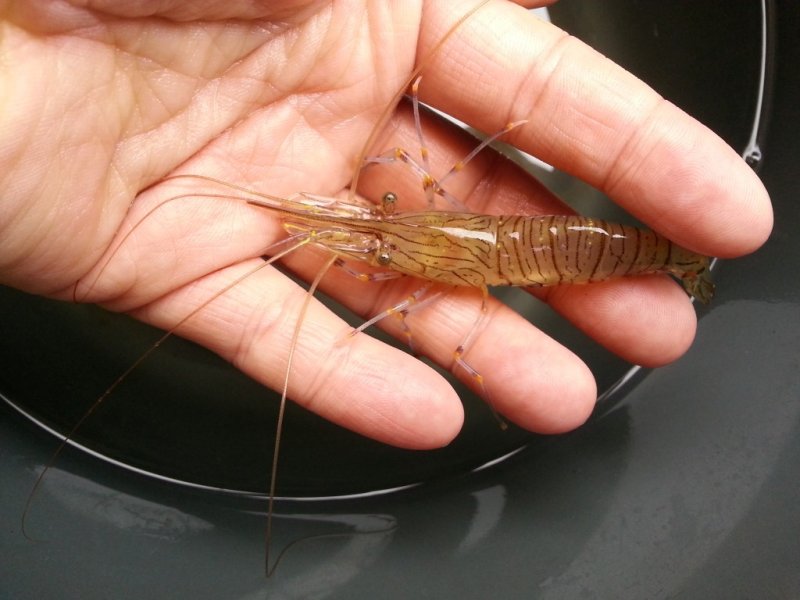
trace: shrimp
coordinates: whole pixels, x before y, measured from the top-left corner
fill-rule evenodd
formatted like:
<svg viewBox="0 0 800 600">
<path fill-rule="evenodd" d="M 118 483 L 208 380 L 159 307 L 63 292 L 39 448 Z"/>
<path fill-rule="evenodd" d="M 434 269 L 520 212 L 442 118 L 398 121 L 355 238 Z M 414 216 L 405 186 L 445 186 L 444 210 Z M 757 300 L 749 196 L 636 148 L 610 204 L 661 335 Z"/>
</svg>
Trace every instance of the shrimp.
<svg viewBox="0 0 800 600">
<path fill-rule="evenodd" d="M 442 284 L 482 289 L 491 286 L 544 286 L 591 283 L 622 276 L 667 273 L 678 278 L 689 295 L 706 304 L 713 298 L 714 287 L 709 276 L 709 258 L 686 249 L 650 230 L 578 216 L 499 216 L 456 212 L 430 211 L 394 214 L 379 218 L 367 213 L 360 218 L 329 215 L 296 214 L 288 209 L 281 209 L 286 229 L 293 232 L 306 232 L 313 242 L 336 253 L 402 274 Z"/>
</svg>

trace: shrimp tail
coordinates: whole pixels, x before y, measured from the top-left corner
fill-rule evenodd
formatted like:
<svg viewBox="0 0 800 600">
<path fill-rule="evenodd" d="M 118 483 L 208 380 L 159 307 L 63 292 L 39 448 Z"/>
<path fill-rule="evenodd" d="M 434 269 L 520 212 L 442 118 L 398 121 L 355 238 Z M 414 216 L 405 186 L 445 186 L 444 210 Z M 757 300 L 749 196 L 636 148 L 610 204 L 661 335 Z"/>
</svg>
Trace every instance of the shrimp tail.
<svg viewBox="0 0 800 600">
<path fill-rule="evenodd" d="M 708 304 L 713 298 L 715 291 L 715 286 L 710 277 L 709 262 L 708 257 L 701 257 L 704 259 L 696 270 L 688 271 L 683 272 L 679 277 L 680 282 L 688 294 L 703 304 Z"/>
</svg>

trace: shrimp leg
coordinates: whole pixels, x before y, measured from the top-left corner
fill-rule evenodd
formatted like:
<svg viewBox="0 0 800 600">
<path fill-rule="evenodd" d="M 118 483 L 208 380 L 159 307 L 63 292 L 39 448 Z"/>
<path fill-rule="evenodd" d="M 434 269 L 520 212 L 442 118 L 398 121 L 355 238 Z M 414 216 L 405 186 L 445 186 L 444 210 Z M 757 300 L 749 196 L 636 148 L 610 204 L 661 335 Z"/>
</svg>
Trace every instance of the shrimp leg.
<svg viewBox="0 0 800 600">
<path fill-rule="evenodd" d="M 401 278 L 406 276 L 404 274 L 397 271 L 382 271 L 373 273 L 363 272 L 351 267 L 341 258 L 337 258 L 334 262 L 334 266 L 335 266 L 354 278 L 363 282 L 370 282 L 383 281 Z"/>
<path fill-rule="evenodd" d="M 412 312 L 423 308 L 431 304 L 437 300 L 442 296 L 443 291 L 439 291 L 433 294 L 428 295 L 434 284 L 433 282 L 428 282 L 398 303 L 382 311 L 349 332 L 347 337 L 352 337 L 386 318 L 390 316 L 395 316 L 399 318 L 402 329 L 406 337 L 407 342 L 413 354 L 417 354 L 414 343 L 411 330 L 406 321 L 406 317 Z"/>
<path fill-rule="evenodd" d="M 435 195 L 439 195 L 446 200 L 453 210 L 467 211 L 465 204 L 444 188 L 443 183 L 448 179 L 462 170 L 482 151 L 500 138 L 516 128 L 527 123 L 527 119 L 508 123 L 500 130 L 482 140 L 473 150 L 462 159 L 453 164 L 449 171 L 440 178 L 435 178 L 431 173 L 429 150 L 426 144 L 421 123 L 419 97 L 418 99 L 419 85 L 423 76 L 419 76 L 414 81 L 411 87 L 411 98 L 415 129 L 420 147 L 421 163 L 416 161 L 407 150 L 400 147 L 394 147 L 376 156 L 365 158 L 364 165 L 377 164 L 389 164 L 399 161 L 404 163 L 415 173 L 420 177 L 429 210 L 435 210 Z"/>
</svg>

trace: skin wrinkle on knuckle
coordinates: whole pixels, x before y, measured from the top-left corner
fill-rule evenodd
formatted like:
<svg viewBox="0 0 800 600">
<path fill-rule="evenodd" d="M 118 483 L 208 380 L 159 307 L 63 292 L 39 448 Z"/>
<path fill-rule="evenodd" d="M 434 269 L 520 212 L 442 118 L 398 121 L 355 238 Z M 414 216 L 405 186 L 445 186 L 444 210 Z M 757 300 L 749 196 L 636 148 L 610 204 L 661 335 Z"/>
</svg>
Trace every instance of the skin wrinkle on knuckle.
<svg viewBox="0 0 800 600">
<path fill-rule="evenodd" d="M 539 117 L 539 115 L 548 115 L 549 111 L 541 110 L 546 103 L 552 87 L 557 85 L 557 78 L 561 75 L 562 65 L 570 48 L 577 40 L 565 32 L 561 33 L 542 51 L 533 59 L 527 71 L 528 75 L 517 86 L 517 95 L 514 100 L 522 105 L 521 114 L 525 115 L 535 123 L 541 118 L 545 119 L 542 127 L 547 128 L 556 126 L 558 121 L 547 116 Z M 557 97 L 560 92 L 556 92 Z"/>
<path fill-rule="evenodd" d="M 463 201 L 466 205 L 474 210 L 484 212 L 490 212 L 496 190 L 502 186 L 503 182 L 502 176 L 508 159 L 498 152 L 488 147 L 481 155 L 478 166 L 468 182 Z"/>
<path fill-rule="evenodd" d="M 598 175 L 597 187 L 605 193 L 614 198 L 623 198 L 628 195 L 627 191 L 633 181 L 644 181 L 651 170 L 648 164 L 651 157 L 658 149 L 659 138 L 654 140 L 652 122 L 656 120 L 663 99 L 659 98 L 648 111 L 634 121 L 625 120 L 625 130 L 615 129 L 618 140 L 616 150 L 611 152 L 602 170 Z M 646 130 L 647 135 L 643 134 Z"/>
<path fill-rule="evenodd" d="M 306 383 L 296 394 L 305 408 L 340 423 L 349 423 L 362 431 L 381 432 L 381 436 L 388 441 L 406 446 L 419 444 L 419 432 L 410 426 L 416 415 L 408 415 L 404 409 L 405 403 L 397 396 L 396 363 L 386 364 L 386 357 L 368 347 L 380 343 L 371 338 L 357 337 L 340 342 L 334 340 L 324 352 L 325 360 L 319 365 L 320 348 L 316 345 L 307 349 L 298 346 L 298 354 L 308 356 L 309 364 L 314 364 Z M 348 397 L 350 401 L 345 403 L 336 402 L 341 397 Z M 387 372 L 396 374 L 394 378 L 385 376 Z"/>
<path fill-rule="evenodd" d="M 558 112 L 569 111 L 565 116 L 554 118 L 554 127 L 568 144 L 559 143 L 582 158 L 579 169 L 581 177 L 597 187 L 603 186 L 612 165 L 619 163 L 622 156 L 637 139 L 637 133 L 643 119 L 635 117 L 645 111 L 645 116 L 653 110 L 641 106 L 643 101 L 636 101 L 628 97 L 621 97 L 619 93 L 609 93 L 609 84 L 596 75 L 593 83 L 581 79 L 567 90 L 571 98 Z M 626 79 L 610 67 L 601 71 L 609 71 L 609 77 L 616 79 Z M 562 98 L 567 87 L 565 83 L 555 97 Z M 571 65 L 565 69 L 574 70 Z M 624 81 L 619 84 L 625 86 Z"/>
<path fill-rule="evenodd" d="M 268 299 L 243 297 L 233 300 L 237 310 L 232 311 L 233 317 L 227 319 L 228 324 L 234 323 L 238 334 L 230 336 L 230 328 L 226 327 L 227 334 L 224 343 L 227 348 L 222 352 L 236 368 L 248 372 L 259 370 L 274 370 L 272 361 L 266 362 L 263 357 L 268 355 L 285 356 L 285 353 L 273 353 L 272 348 L 288 346 L 297 316 L 297 307 L 304 301 L 305 291 L 300 288 L 292 290 L 282 298 L 273 297 Z"/>
<path fill-rule="evenodd" d="M 443 331 L 440 335 L 431 336 L 431 338 L 444 343 L 443 356 L 449 354 L 463 341 L 473 325 L 480 317 L 480 302 L 478 294 L 473 293 L 465 288 L 454 288 L 445 292 L 444 296 L 430 307 L 432 313 L 427 320 L 438 323 Z M 499 303 L 490 296 L 487 300 L 488 304 L 486 320 L 481 331 L 477 332 L 477 336 L 473 341 L 473 348 L 490 323 L 490 319 L 494 320 Z"/>
<path fill-rule="evenodd" d="M 339 421 L 364 421 L 363 414 L 352 418 L 347 416 L 352 412 L 346 405 L 338 404 L 335 399 L 350 394 L 355 390 L 362 390 L 356 395 L 361 399 L 354 404 L 370 407 L 363 402 L 364 389 L 370 390 L 369 397 L 385 386 L 385 376 L 370 377 L 371 370 L 365 366 L 365 360 L 370 363 L 379 363 L 375 370 L 382 373 L 386 365 L 381 364 L 380 353 L 371 354 L 363 347 L 381 343 L 372 338 L 359 336 L 351 339 L 345 336 L 346 326 L 338 332 L 330 331 L 327 317 L 318 323 L 314 319 L 306 318 L 301 331 L 291 370 L 304 376 L 294 378 L 290 396 L 311 411 Z M 324 360 L 320 362 L 320 356 L 325 356 Z M 298 382 L 302 382 L 302 387 L 298 387 Z M 322 307 L 325 312 L 329 309 Z"/>
<path fill-rule="evenodd" d="M 348 381 L 348 387 L 355 386 L 350 367 L 350 353 L 353 348 L 335 348 L 335 341 L 333 346 L 328 346 L 323 353 L 318 345 L 306 350 L 299 342 L 296 351 L 295 358 L 301 360 L 295 362 L 295 368 L 298 362 L 307 361 L 308 365 L 314 364 L 313 368 L 306 368 L 302 371 L 310 376 L 302 378 L 305 383 L 302 389 L 298 389 L 295 395 L 307 409 L 318 414 L 329 413 L 331 408 L 337 408 L 336 404 L 330 400 L 337 397 L 338 382 L 344 379 Z M 319 362 L 319 355 L 325 356 L 325 361 Z M 340 418 L 345 411 L 339 411 Z"/>
</svg>

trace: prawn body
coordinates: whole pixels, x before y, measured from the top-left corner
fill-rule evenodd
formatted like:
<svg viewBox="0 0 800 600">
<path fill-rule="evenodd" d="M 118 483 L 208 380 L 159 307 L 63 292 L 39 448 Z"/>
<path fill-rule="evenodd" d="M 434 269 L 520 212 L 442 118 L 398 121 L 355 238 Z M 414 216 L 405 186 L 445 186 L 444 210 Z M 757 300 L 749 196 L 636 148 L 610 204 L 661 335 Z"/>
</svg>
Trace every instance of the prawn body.
<svg viewBox="0 0 800 600">
<path fill-rule="evenodd" d="M 335 215 L 315 216 L 292 214 L 284 224 L 289 231 L 306 231 L 313 237 L 311 241 L 339 254 L 421 279 L 456 286 L 482 288 L 489 286 L 544 286 L 591 283 L 623 276 L 667 273 L 676 277 L 689 295 L 704 303 L 710 302 L 714 288 L 709 276 L 709 258 L 691 251 L 650 230 L 581 216 L 496 216 L 464 212 L 426 211 L 386 215 L 364 212 L 358 218 Z"/>
</svg>

